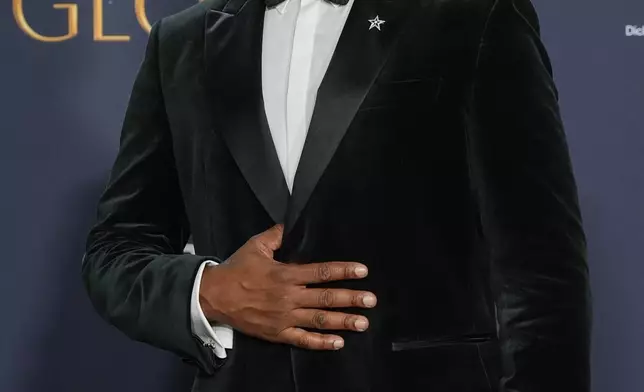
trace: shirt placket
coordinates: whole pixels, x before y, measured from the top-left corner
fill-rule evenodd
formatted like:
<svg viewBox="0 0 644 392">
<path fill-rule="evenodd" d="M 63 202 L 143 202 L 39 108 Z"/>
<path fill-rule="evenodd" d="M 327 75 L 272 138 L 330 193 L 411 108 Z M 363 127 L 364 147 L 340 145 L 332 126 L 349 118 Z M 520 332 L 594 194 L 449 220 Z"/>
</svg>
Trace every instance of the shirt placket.
<svg viewBox="0 0 644 392">
<path fill-rule="evenodd" d="M 292 188 L 293 181 L 308 129 L 308 124 L 310 116 L 308 112 L 308 102 L 311 98 L 309 92 L 311 81 L 312 64 L 314 60 L 315 40 L 315 34 L 319 19 L 321 0 L 301 0 L 295 27 L 288 82 L 287 95 L 287 120 L 286 131 L 288 154 L 288 169 L 287 176 L 289 184 Z"/>
</svg>

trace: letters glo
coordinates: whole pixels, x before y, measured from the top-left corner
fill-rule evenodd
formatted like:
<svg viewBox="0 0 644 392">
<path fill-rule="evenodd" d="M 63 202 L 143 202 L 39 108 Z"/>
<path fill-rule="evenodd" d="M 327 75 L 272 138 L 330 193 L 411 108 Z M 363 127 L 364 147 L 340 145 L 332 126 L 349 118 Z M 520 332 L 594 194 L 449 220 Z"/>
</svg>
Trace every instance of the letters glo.
<svg viewBox="0 0 644 392">
<path fill-rule="evenodd" d="M 67 25 L 65 34 L 54 36 L 46 36 L 38 32 L 35 28 L 30 25 L 24 12 L 24 0 L 12 0 L 13 4 L 13 14 L 19 28 L 30 37 L 38 41 L 51 43 L 67 41 L 77 36 L 79 31 L 79 22 L 78 13 L 79 5 L 75 3 L 57 3 L 53 5 L 53 9 L 66 11 L 66 15 Z M 130 40 L 130 35 L 109 35 L 105 33 L 104 28 L 103 5 L 103 0 L 93 0 L 93 35 L 94 41 L 105 42 L 126 42 Z M 134 0 L 134 11 L 137 19 L 142 29 L 149 33 L 151 26 L 146 14 L 145 5 L 145 0 Z"/>
</svg>

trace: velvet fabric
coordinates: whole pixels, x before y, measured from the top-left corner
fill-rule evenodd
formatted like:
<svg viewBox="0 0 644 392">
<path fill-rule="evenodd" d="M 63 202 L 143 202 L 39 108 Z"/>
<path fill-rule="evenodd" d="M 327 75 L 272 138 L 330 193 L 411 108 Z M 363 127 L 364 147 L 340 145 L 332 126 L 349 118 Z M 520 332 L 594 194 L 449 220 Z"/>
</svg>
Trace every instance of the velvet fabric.
<svg viewBox="0 0 644 392">
<path fill-rule="evenodd" d="M 388 391 L 479 392 L 589 392 L 589 295 L 584 232 L 549 59 L 539 36 L 538 18 L 529 0 L 356 0 L 320 89 L 291 196 L 288 192 L 270 136 L 261 93 L 261 42 L 265 5 L 263 0 L 207 0 L 155 24 L 127 109 L 118 156 L 98 209 L 98 221 L 89 234 L 82 272 L 91 300 L 102 317 L 132 338 L 175 353 L 198 368 L 194 392 L 382 392 Z M 318 285 L 372 290 L 380 300 L 374 309 L 349 309 L 371 319 L 367 333 L 341 332 L 346 346 L 337 352 L 315 352 L 261 341 L 235 330 L 234 346 L 225 360 L 218 359 L 191 334 L 189 314 L 190 292 L 199 263 L 208 258 L 223 261 L 249 238 L 277 223 L 285 223 L 285 237 L 276 258 L 288 264 L 336 260 L 361 261 L 370 267 L 367 279 Z M 180 254 L 190 234 L 198 256 Z M 377 15 L 386 22 L 381 31 L 369 28 L 368 20 Z"/>
</svg>

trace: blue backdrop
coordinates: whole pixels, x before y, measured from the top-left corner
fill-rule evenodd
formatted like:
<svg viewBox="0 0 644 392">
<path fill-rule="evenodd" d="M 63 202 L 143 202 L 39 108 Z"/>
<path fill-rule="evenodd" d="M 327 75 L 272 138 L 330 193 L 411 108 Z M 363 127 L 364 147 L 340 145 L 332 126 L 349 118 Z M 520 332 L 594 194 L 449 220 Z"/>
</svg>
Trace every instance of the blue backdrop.
<svg viewBox="0 0 644 392">
<path fill-rule="evenodd" d="M 192 371 L 171 355 L 131 341 L 101 321 L 92 310 L 81 285 L 79 273 L 86 232 L 93 221 L 96 202 L 117 151 L 120 127 L 130 90 L 146 42 L 146 23 L 191 5 L 189 0 L 158 0 L 147 5 L 141 0 L 86 0 L 73 5 L 54 6 L 55 1 L 5 0 L 0 17 L 2 134 L 0 176 L 0 247 L 0 392 L 67 391 L 188 391 Z M 534 0 L 541 17 L 543 36 L 553 60 L 587 231 L 594 298 L 593 381 L 595 392 L 644 392 L 644 305 L 644 266 L 641 252 L 644 236 L 644 39 L 634 27 L 644 26 L 644 3 L 640 0 Z"/>
</svg>

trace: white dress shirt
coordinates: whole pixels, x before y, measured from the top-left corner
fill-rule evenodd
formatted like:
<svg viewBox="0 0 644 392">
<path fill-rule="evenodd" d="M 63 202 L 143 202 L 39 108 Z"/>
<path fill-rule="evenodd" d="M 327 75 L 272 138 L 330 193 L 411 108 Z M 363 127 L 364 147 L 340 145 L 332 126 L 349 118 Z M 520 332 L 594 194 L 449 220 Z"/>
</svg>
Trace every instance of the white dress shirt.
<svg viewBox="0 0 644 392">
<path fill-rule="evenodd" d="M 323 0 L 286 0 L 277 6 L 266 10 L 264 20 L 262 58 L 262 89 L 268 123 L 277 154 L 290 192 L 300 158 L 311 119 L 319 87 L 332 57 L 352 6 L 353 0 L 343 7 Z M 226 358 L 226 349 L 232 349 L 233 341 L 233 329 L 226 325 L 208 322 L 199 304 L 199 295 L 200 283 L 204 267 L 209 263 L 213 265 L 217 263 L 210 261 L 201 265 L 194 282 L 191 305 L 192 330 L 207 346 L 213 349 L 216 357 Z"/>
</svg>

